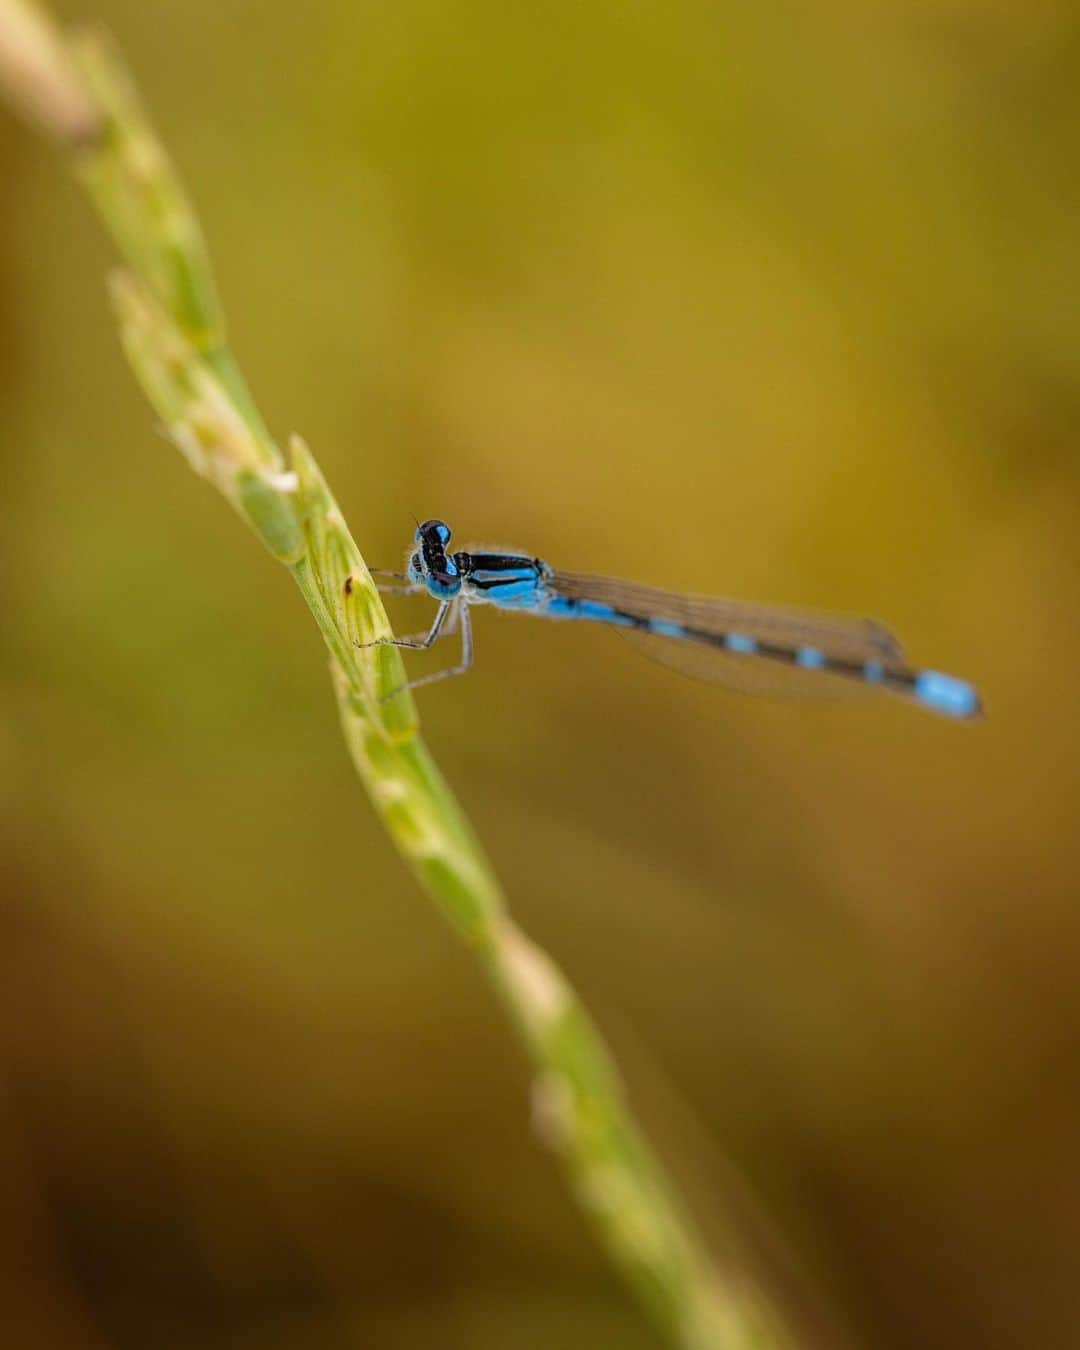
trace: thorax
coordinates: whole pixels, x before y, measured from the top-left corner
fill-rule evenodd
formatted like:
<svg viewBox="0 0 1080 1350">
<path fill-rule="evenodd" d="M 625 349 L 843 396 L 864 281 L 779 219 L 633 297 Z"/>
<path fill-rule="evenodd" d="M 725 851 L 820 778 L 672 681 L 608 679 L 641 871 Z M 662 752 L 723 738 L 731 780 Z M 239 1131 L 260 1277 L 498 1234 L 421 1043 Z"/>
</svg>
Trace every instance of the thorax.
<svg viewBox="0 0 1080 1350">
<path fill-rule="evenodd" d="M 545 585 L 549 569 L 542 560 L 521 555 L 489 552 L 457 553 L 454 558 L 461 570 L 463 581 L 462 589 L 471 603 L 485 603 L 515 607 L 529 607 L 539 604 L 546 594 Z"/>
</svg>

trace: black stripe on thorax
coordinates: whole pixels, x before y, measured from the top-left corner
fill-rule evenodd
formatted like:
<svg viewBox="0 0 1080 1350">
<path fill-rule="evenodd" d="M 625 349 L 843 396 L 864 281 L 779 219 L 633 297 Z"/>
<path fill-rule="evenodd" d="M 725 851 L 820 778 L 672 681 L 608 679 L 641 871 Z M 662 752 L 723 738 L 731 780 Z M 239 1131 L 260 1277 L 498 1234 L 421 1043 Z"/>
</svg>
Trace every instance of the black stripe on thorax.
<svg viewBox="0 0 1080 1350">
<path fill-rule="evenodd" d="M 540 561 L 535 558 L 517 555 L 473 553 L 460 553 L 454 556 L 466 575 L 474 571 L 506 571 L 530 568 L 538 573 L 541 569 Z"/>
</svg>

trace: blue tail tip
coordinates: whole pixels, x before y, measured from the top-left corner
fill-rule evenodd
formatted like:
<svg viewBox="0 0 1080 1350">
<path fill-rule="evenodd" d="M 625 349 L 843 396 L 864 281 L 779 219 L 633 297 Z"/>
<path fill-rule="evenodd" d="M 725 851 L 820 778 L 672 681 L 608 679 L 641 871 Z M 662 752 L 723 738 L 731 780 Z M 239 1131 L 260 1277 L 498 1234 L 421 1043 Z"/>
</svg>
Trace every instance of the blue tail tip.
<svg viewBox="0 0 1080 1350">
<path fill-rule="evenodd" d="M 926 670 L 917 675 L 914 686 L 915 697 L 925 706 L 944 715 L 962 719 L 980 718 L 983 711 L 978 692 L 972 684 L 941 672 Z"/>
</svg>

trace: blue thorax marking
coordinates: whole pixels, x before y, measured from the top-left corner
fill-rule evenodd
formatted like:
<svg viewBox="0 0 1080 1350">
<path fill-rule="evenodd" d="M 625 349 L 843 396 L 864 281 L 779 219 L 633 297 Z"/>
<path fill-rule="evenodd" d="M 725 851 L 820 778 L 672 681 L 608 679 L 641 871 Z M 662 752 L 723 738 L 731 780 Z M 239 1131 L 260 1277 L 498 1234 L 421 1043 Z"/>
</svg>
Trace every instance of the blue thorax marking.
<svg viewBox="0 0 1080 1350">
<path fill-rule="evenodd" d="M 519 555 L 462 552 L 453 556 L 460 571 L 466 594 L 472 602 L 484 602 L 507 607 L 535 607 L 543 597 L 544 566 L 538 560 Z"/>
</svg>

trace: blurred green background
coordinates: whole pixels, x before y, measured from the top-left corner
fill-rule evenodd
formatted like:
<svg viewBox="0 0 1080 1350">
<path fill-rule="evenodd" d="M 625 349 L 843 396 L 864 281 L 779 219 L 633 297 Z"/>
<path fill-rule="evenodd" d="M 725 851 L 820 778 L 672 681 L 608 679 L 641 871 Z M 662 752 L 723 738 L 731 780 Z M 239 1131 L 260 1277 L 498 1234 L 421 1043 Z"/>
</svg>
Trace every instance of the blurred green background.
<svg viewBox="0 0 1080 1350">
<path fill-rule="evenodd" d="M 417 516 L 444 515 L 465 542 L 511 543 L 566 565 L 680 587 L 876 614 L 894 623 L 918 660 L 978 680 L 990 717 L 956 726 L 887 700 L 842 707 L 758 703 L 679 679 L 600 631 L 479 615 L 477 670 L 422 697 L 427 737 L 493 853 L 520 918 L 577 981 L 619 1054 L 634 1102 L 709 1235 L 734 1216 L 813 1346 L 1064 1347 L 1080 1343 L 1080 915 L 1077 904 L 1080 317 L 1080 29 L 1071 3 L 646 4 L 233 3 L 95 0 L 63 14 L 104 18 L 119 40 L 203 214 L 239 357 L 274 431 L 308 436 L 370 561 L 396 567 Z M 418 893 L 371 814 L 340 745 L 321 643 L 288 580 L 160 437 L 121 357 L 102 291 L 111 251 L 55 152 L 0 116 L 0 561 L 4 583 L 0 685 L 0 1192 L 11 1347 L 657 1347 L 529 1130 L 527 1065 L 469 957 Z M 400 600 L 397 624 L 419 628 L 429 607 Z"/>
</svg>

